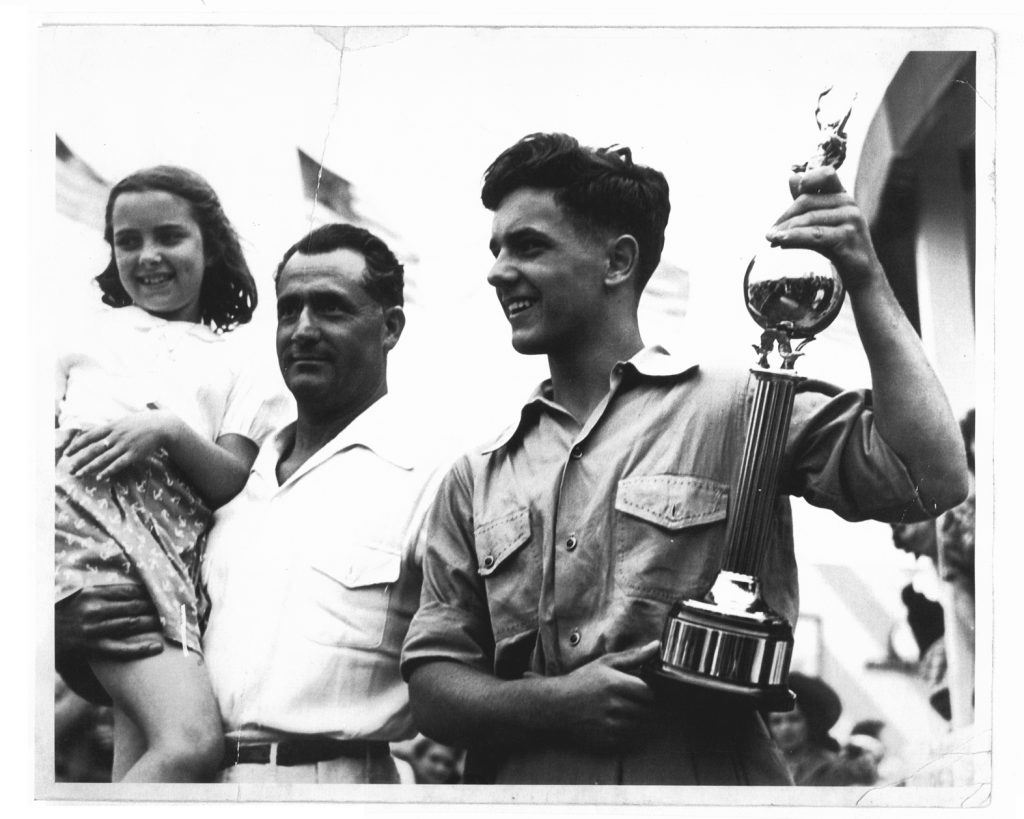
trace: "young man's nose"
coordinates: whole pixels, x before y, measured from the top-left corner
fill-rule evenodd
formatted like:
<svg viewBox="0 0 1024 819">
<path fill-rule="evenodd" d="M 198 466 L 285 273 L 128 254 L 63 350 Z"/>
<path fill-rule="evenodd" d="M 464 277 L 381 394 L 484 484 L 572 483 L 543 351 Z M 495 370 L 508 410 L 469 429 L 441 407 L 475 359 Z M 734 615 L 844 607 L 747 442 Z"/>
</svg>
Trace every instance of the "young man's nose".
<svg viewBox="0 0 1024 819">
<path fill-rule="evenodd" d="M 495 260 L 487 276 L 488 283 L 495 287 L 513 282 L 516 278 L 518 274 L 515 268 L 502 253 Z"/>
</svg>

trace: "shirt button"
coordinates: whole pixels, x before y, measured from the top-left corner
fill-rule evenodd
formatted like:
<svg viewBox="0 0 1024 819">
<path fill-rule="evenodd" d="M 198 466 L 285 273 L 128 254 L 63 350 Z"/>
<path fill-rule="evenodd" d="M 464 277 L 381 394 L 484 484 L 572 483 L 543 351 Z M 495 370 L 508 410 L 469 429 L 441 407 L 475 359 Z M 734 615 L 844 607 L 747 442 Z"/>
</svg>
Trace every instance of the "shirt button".
<svg viewBox="0 0 1024 819">
<path fill-rule="evenodd" d="M 493 555 L 488 555 L 483 559 L 483 564 L 484 568 L 491 568 L 494 564 L 495 561 Z"/>
<path fill-rule="evenodd" d="M 578 544 L 578 540 L 575 535 L 571 535 L 566 541 L 565 547 L 569 551 L 573 551 Z"/>
<path fill-rule="evenodd" d="M 580 459 L 583 454 L 582 448 L 579 446 L 574 446 L 569 454 L 572 459 Z"/>
<path fill-rule="evenodd" d="M 569 644 L 574 647 L 578 645 L 581 639 L 579 631 L 574 629 L 569 637 Z"/>
</svg>

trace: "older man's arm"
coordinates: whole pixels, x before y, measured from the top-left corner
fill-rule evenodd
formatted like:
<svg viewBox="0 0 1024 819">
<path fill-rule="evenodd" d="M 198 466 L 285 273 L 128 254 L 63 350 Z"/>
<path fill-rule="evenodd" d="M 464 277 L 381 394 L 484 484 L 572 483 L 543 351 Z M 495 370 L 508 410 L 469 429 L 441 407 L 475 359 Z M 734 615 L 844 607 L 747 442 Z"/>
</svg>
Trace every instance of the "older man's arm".
<svg viewBox="0 0 1024 819">
<path fill-rule="evenodd" d="M 55 652 L 58 664 L 69 658 L 128 660 L 140 659 L 160 653 L 163 649 L 159 620 L 154 607 L 144 587 L 128 584 L 86 587 L 55 604 Z"/>
<path fill-rule="evenodd" d="M 110 699 L 90 670 L 89 661 L 97 659 L 127 661 L 145 658 L 160 653 L 164 646 L 157 613 L 145 589 L 132 583 L 84 588 L 56 603 L 54 629 L 56 671 L 74 692 L 95 703 L 110 704 Z"/>
<path fill-rule="evenodd" d="M 820 252 L 834 264 L 848 292 L 859 333 L 870 367 L 876 429 L 889 446 L 899 455 L 916 485 L 923 506 L 934 515 L 961 502 L 968 492 L 966 456 L 961 435 L 944 390 L 926 356 L 920 340 L 896 300 L 872 245 L 865 219 L 853 198 L 845 191 L 833 167 L 824 167 L 793 176 L 789 183 L 795 200 L 766 235 L 775 246 L 807 248 Z"/>
</svg>

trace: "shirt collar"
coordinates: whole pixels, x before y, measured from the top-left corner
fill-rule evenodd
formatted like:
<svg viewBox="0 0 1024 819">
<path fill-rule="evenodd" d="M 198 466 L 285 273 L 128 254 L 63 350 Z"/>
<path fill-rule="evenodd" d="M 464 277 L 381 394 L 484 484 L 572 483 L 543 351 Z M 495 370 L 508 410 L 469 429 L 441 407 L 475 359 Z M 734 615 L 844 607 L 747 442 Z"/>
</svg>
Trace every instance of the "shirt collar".
<svg viewBox="0 0 1024 819">
<path fill-rule="evenodd" d="M 185 321 L 169 321 L 158 316 L 151 314 L 135 305 L 129 305 L 121 308 L 111 308 L 112 312 L 133 328 L 146 331 L 155 330 L 175 331 L 193 336 L 198 339 L 211 342 L 218 341 L 221 337 L 205 324 L 201 323 Z"/>
<path fill-rule="evenodd" d="M 369 449 L 402 469 L 411 470 L 415 465 L 414 450 L 408 442 L 408 417 L 401 416 L 399 403 L 385 395 L 368 407 L 299 468 L 286 483 L 291 483 L 342 450 L 360 446 Z M 292 421 L 273 434 L 261 450 L 251 470 L 276 481 L 276 468 L 283 454 L 291 447 L 294 437 L 296 421 Z"/>
<path fill-rule="evenodd" d="M 643 348 L 628 360 L 619 362 L 613 367 L 609 376 L 610 390 L 617 390 L 623 379 L 624 373 L 634 373 L 642 378 L 681 378 L 690 374 L 698 368 L 697 362 L 674 355 L 660 345 L 651 345 Z M 524 425 L 527 419 L 543 405 L 556 406 L 551 399 L 552 387 L 550 378 L 540 383 L 532 392 L 520 411 L 518 419 L 507 427 L 494 442 L 483 449 L 484 455 L 493 452 L 507 444 Z"/>
</svg>

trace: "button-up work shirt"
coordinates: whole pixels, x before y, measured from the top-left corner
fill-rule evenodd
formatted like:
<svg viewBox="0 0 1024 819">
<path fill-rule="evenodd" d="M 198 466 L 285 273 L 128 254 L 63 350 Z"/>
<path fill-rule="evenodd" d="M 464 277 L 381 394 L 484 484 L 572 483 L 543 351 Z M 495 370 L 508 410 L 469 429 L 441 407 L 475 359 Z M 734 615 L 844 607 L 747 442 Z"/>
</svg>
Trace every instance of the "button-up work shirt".
<svg viewBox="0 0 1024 819">
<path fill-rule="evenodd" d="M 490 446 L 461 458 L 446 476 L 429 519 L 423 597 L 405 644 L 402 669 L 407 678 L 418 664 L 437 659 L 454 660 L 510 680 L 530 671 L 548 676 L 564 674 L 606 653 L 633 648 L 659 638 L 672 603 L 705 595 L 722 567 L 729 491 L 736 483 L 754 387 L 750 373 L 700 368 L 670 356 L 660 348 L 648 348 L 612 370 L 608 395 L 581 425 L 551 399 L 550 382 L 541 385 L 522 410 L 519 421 Z M 907 519 L 925 515 L 905 467 L 875 432 L 869 392 L 846 392 L 831 397 L 806 389 L 797 393 L 783 464 L 780 490 L 833 510 L 847 519 Z M 794 623 L 799 604 L 788 497 L 778 501 L 762 588 L 767 603 Z"/>
<path fill-rule="evenodd" d="M 282 733 L 316 734 L 339 738 L 397 740 L 413 735 L 406 687 L 397 670 L 401 644 L 420 595 L 421 525 L 439 477 L 438 471 L 418 467 L 401 441 L 402 426 L 387 396 L 374 404 L 281 484 L 276 479 L 276 465 L 293 440 L 294 426 L 284 428 L 264 444 L 242 493 L 216 513 L 202 570 L 211 598 L 211 617 L 203 642 L 209 672 L 228 733 L 246 738 L 275 737 Z"/>
</svg>

